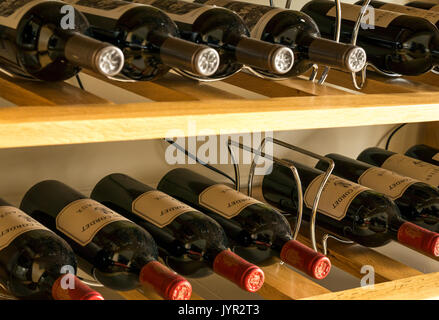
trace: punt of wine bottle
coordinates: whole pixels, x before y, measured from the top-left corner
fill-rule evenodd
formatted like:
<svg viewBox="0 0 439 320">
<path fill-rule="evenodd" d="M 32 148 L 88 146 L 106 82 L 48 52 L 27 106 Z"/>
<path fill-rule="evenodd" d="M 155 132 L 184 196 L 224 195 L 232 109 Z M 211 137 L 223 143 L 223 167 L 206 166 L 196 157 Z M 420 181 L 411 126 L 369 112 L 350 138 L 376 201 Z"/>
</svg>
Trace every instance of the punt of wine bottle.
<svg viewBox="0 0 439 320">
<path fill-rule="evenodd" d="M 77 262 L 73 251 L 66 242 L 51 231 L 19 209 L 0 199 L 0 283 L 14 296 L 21 299 L 45 299 L 68 300 L 103 300 L 101 295 L 84 284 L 72 273 L 66 274 L 66 271 L 76 272 Z"/>
<path fill-rule="evenodd" d="M 405 75 L 419 75 L 429 71 L 439 63 L 439 31 L 432 23 L 422 18 L 384 10 L 374 9 L 373 14 L 369 11 L 366 12 L 363 24 L 359 29 L 357 45 L 365 49 L 369 62 L 380 71 Z M 323 36 L 329 38 L 333 38 L 336 9 L 334 2 L 329 0 L 313 0 L 305 5 L 301 10 L 311 16 L 318 25 Z M 346 42 L 350 41 L 355 23 L 362 6 L 342 3 L 341 41 Z"/>
<path fill-rule="evenodd" d="M 430 163 L 434 165 L 439 166 L 439 149 L 426 145 L 420 144 L 412 147 L 408 149 L 405 153 L 405 155 L 426 162 Z"/>
<path fill-rule="evenodd" d="M 152 5 L 166 12 L 171 19 L 175 21 L 181 32 L 182 37 L 187 40 L 204 44 L 216 49 L 220 55 L 220 65 L 216 74 L 211 77 L 217 78 L 226 77 L 241 69 L 242 65 L 246 65 L 257 71 L 270 75 L 274 75 L 278 74 L 283 75 L 287 74 L 293 66 L 294 60 L 294 55 L 291 49 L 281 45 L 264 42 L 259 40 L 250 38 L 250 34 L 241 18 L 235 13 L 231 11 L 220 7 L 206 6 L 179 0 L 128 0 L 133 2 Z"/>
<path fill-rule="evenodd" d="M 322 64 L 351 72 L 356 72 L 361 70 L 364 66 L 367 60 L 365 51 L 360 47 L 321 38 L 318 28 L 314 21 L 307 15 L 299 11 L 289 10 L 245 2 L 226 0 L 197 0 L 194 2 L 220 6 L 231 10 L 237 13 L 244 21 L 251 32 L 252 37 L 258 39 L 265 41 L 284 45 L 290 47 L 293 51 L 295 55 L 295 63 L 288 75 L 293 76 L 297 76 L 304 73 L 310 69 L 314 63 Z"/>
<path fill-rule="evenodd" d="M 160 191 L 154 189 L 124 174 L 112 174 L 102 179 L 94 188 L 91 197 L 107 206 L 116 210 L 146 229 L 152 234 L 159 248 L 163 259 L 176 271 L 186 276 L 197 277 L 207 275 L 213 271 L 235 283 L 241 288 L 250 292 L 254 292 L 260 289 L 264 281 L 264 274 L 261 269 L 238 256 L 228 249 L 228 242 L 225 232 L 218 223 L 204 214 Z"/>
<path fill-rule="evenodd" d="M 329 154 L 325 156 L 334 161 L 335 165 L 333 174 L 365 186 L 384 194 L 394 201 L 397 205 L 403 218 L 424 228 L 435 232 L 439 232 L 439 189 L 415 179 L 397 174 L 397 173 L 337 154 Z M 321 160 L 315 167 L 320 170 L 327 170 L 327 164 Z"/>
<path fill-rule="evenodd" d="M 368 247 L 378 247 L 386 244 L 393 240 L 430 256 L 439 256 L 439 235 L 400 218 L 398 207 L 386 196 L 368 188 L 338 177 L 331 174 L 322 193 L 318 206 L 318 216 L 315 223 L 334 234 L 346 238 Z M 297 212 L 298 202 L 296 194 L 297 187 L 290 169 L 282 165 L 274 164 L 272 172 L 264 177 L 262 185 L 263 196 L 269 203 L 286 212 L 293 213 Z M 299 172 L 304 189 L 304 218 L 309 220 L 312 206 L 325 173 L 319 170 L 291 161 Z"/>
<path fill-rule="evenodd" d="M 330 272 L 331 264 L 327 257 L 314 251 L 297 241 L 292 239 L 292 232 L 288 221 L 277 211 L 265 204 L 241 193 L 223 184 L 218 183 L 208 178 L 190 170 L 182 168 L 178 168 L 167 173 L 161 180 L 157 188 L 162 191 L 200 210 L 219 222 L 232 242 L 234 251 L 248 260 L 257 263 L 269 263 L 273 256 L 279 256 L 283 261 L 317 279 L 323 279 Z"/>
<path fill-rule="evenodd" d="M 209 77 L 217 71 L 220 61 L 217 51 L 202 44 L 198 44 L 180 39 L 178 29 L 174 22 L 162 11 L 153 7 L 139 4 L 131 4 L 124 1 L 113 0 L 109 1 L 98 1 L 66 0 L 84 14 L 92 26 L 88 31 L 90 35 L 99 40 L 108 42 L 121 48 L 125 56 L 125 64 L 119 77 L 137 80 L 153 80 L 167 73 L 171 67 L 184 70 L 198 76 Z"/>
<path fill-rule="evenodd" d="M 34 185 L 25 195 L 21 204 L 21 209 L 27 212 L 34 218 L 47 227 L 55 232 L 69 243 L 79 258 L 80 267 L 107 287 L 117 290 L 130 290 L 136 288 L 139 284 L 153 287 L 157 293 L 166 299 L 189 299 L 191 295 L 191 285 L 186 280 L 157 261 L 158 254 L 156 245 L 150 234 L 140 227 L 117 213 L 95 201 L 88 198 L 61 182 L 53 180 L 47 180 Z"/>
<path fill-rule="evenodd" d="M 405 4 L 405 6 L 407 6 L 422 9 L 432 11 L 439 11 L 439 3 L 424 1 L 411 1 Z"/>
<path fill-rule="evenodd" d="M 89 25 L 85 17 L 78 11 L 74 11 L 74 21 L 70 21 L 72 29 L 63 28 L 63 19 L 66 14 L 63 10 L 65 3 L 58 1 L 41 0 L 25 1 L 15 0 L 11 1 L 1 0 L 0 4 L 2 7 L 0 19 L 0 36 L 2 43 L 0 47 L 0 67 L 4 73 L 14 76 L 30 77 L 48 81 L 59 81 L 67 79 L 75 75 L 80 71 L 80 67 L 91 69 L 106 76 L 113 76 L 119 73 L 123 66 L 124 60 L 122 52 L 117 47 L 95 40 L 84 35 Z"/>
<path fill-rule="evenodd" d="M 416 179 L 429 184 L 435 187 L 439 187 L 439 166 L 434 165 L 411 157 L 376 147 L 372 147 L 364 150 L 356 159 L 367 163 L 376 166 L 396 172 L 402 175 Z"/>
</svg>

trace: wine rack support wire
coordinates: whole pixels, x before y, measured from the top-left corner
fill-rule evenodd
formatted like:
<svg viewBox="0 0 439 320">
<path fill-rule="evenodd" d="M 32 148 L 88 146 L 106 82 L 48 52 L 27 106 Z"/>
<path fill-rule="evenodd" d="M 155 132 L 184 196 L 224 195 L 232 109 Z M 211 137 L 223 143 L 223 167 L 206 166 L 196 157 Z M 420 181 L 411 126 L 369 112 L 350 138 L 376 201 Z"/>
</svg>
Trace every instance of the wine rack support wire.
<svg viewBox="0 0 439 320">
<path fill-rule="evenodd" d="M 6 68 L 0 67 L 0 72 L 14 79 L 23 80 L 38 82 L 42 82 L 41 81 L 35 78 L 29 76 L 19 75 L 8 71 Z"/>
<path fill-rule="evenodd" d="M 249 196 L 252 197 L 253 182 L 258 159 L 259 157 L 263 157 L 271 161 L 289 168 L 292 172 L 297 185 L 298 209 L 293 234 L 293 238 L 295 241 L 299 233 L 302 222 L 303 206 L 303 191 L 300 176 L 295 166 L 288 162 L 266 154 L 263 150 L 267 142 L 284 147 L 291 150 L 308 156 L 312 158 L 326 162 L 328 166 L 313 203 L 311 220 L 310 225 L 310 235 L 312 247 L 316 252 L 318 251 L 316 237 L 316 221 L 318 205 L 324 188 L 335 166 L 335 165 L 332 159 L 319 155 L 310 151 L 271 137 L 265 137 L 261 143 L 257 150 L 230 139 L 228 141 L 229 152 L 230 151 L 236 174 L 235 181 L 239 181 L 239 168 L 231 151 L 230 145 L 233 145 L 246 151 L 253 153 L 254 155 L 249 171 L 247 191 Z M 322 241 L 323 253 L 327 256 L 327 240 L 331 238 L 344 243 L 354 243 L 328 234 L 323 234 Z M 239 192 L 239 183 L 236 187 Z"/>
<path fill-rule="evenodd" d="M 331 238 L 345 244 L 354 244 L 354 242 L 349 240 L 342 239 L 333 235 L 327 233 L 323 235 L 322 240 L 322 251 L 324 255 L 328 255 L 328 247 L 327 243 L 329 239 L 330 238 Z"/>
<path fill-rule="evenodd" d="M 244 66 L 227 76 L 209 79 L 207 78 L 201 78 L 181 69 L 173 68 L 174 71 L 184 77 L 201 82 L 207 82 L 205 83 L 220 81 L 224 80 L 238 73 L 244 69 L 253 71 L 253 70 Z M 255 72 L 252 73 L 256 74 L 259 77 L 266 79 L 275 80 L 277 80 L 277 78 L 273 78 L 265 76 L 262 75 Z"/>
<path fill-rule="evenodd" d="M 336 11 L 335 30 L 334 39 L 336 42 L 340 42 L 341 26 L 341 16 L 342 18 L 341 11 L 341 5 L 340 0 L 335 0 L 336 7 Z M 330 66 L 326 66 L 318 82 L 318 84 L 324 84 L 328 76 L 330 70 Z M 357 89 L 357 87 L 354 81 L 354 85 Z"/>
<path fill-rule="evenodd" d="M 234 169 L 235 180 L 223 172 L 211 166 L 198 158 L 173 140 L 166 139 L 164 140 L 180 151 L 200 164 L 211 170 L 224 176 L 233 182 L 235 190 L 240 191 L 240 170 L 233 150 L 231 147 L 232 145 L 246 151 L 253 153 L 254 155 L 251 165 L 248 182 L 248 195 L 252 197 L 252 188 L 256 165 L 259 157 L 265 158 L 273 162 L 286 167 L 290 169 L 296 182 L 297 188 L 298 208 L 295 220 L 293 234 L 293 238 L 295 241 L 299 233 L 302 221 L 303 209 L 303 190 L 300 176 L 295 166 L 285 160 L 280 159 L 273 156 L 269 155 L 262 151 L 267 141 L 309 156 L 313 158 L 327 162 L 329 166 L 314 201 L 312 218 L 310 226 L 310 230 L 313 249 L 318 252 L 315 233 L 315 223 L 318 205 L 322 191 L 334 168 L 334 163 L 332 159 L 321 156 L 312 152 L 276 139 L 266 137 L 262 141 L 257 150 L 235 141 L 229 138 L 227 142 L 227 146 Z"/>
</svg>

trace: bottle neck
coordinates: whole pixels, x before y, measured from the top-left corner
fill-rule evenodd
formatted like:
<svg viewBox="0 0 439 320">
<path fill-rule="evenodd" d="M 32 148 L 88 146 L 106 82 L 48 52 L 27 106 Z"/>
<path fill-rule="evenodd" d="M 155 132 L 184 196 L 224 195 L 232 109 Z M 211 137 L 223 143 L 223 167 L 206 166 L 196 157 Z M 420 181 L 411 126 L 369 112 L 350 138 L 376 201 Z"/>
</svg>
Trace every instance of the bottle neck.
<svg viewBox="0 0 439 320">
<path fill-rule="evenodd" d="M 439 257 L 439 234 L 425 229 L 412 223 L 396 217 L 391 223 L 390 227 L 392 235 L 396 241 L 403 245 L 411 248 L 419 252 L 429 256 L 435 257 Z"/>
<path fill-rule="evenodd" d="M 311 34 L 306 34 L 298 39 L 298 44 L 301 49 L 302 50 L 306 51 L 308 58 L 311 62 L 335 68 L 349 72 L 357 72 L 363 69 L 367 61 L 367 56 L 365 51 L 360 47 L 331 40 L 322 38 Z"/>
<path fill-rule="evenodd" d="M 67 274 L 61 276 L 54 281 L 52 288 L 52 295 L 53 299 L 58 300 L 104 300 L 101 294 L 87 286 L 87 285 L 78 279 L 75 275 L 71 274 Z"/>
<path fill-rule="evenodd" d="M 213 268 L 214 272 L 236 284 L 245 291 L 254 292 L 258 291 L 262 286 L 265 278 L 264 273 L 260 268 L 240 257 L 231 251 L 229 250 L 224 250 L 214 257 Z"/>
<path fill-rule="evenodd" d="M 61 32 L 56 34 L 56 37 L 61 38 L 64 44 L 63 51 L 64 58 L 73 64 L 96 72 L 105 76 L 115 76 L 121 71 L 124 65 L 124 56 L 122 52 L 119 48 L 78 33 L 69 33 Z M 50 49 L 50 41 L 48 45 Z"/>
<path fill-rule="evenodd" d="M 148 37 L 148 41 L 159 48 L 160 59 L 167 66 L 187 71 L 197 76 L 208 77 L 214 74 L 218 69 L 220 62 L 219 53 L 214 49 L 210 48 L 206 45 L 202 45 L 184 40 L 162 32 L 151 32 Z"/>
<path fill-rule="evenodd" d="M 237 61 L 245 65 L 256 68 L 260 70 L 275 74 L 285 74 L 292 69 L 294 62 L 294 54 L 291 49 L 282 45 L 274 44 L 267 42 L 247 37 L 248 36 L 241 36 L 235 48 L 235 56 Z"/>
</svg>

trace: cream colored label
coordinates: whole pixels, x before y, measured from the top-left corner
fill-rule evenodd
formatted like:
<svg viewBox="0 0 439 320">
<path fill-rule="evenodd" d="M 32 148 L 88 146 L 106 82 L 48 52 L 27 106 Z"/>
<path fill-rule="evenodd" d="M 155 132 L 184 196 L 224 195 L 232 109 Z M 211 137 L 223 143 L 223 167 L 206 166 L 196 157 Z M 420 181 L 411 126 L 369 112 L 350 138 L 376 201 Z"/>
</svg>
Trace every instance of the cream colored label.
<svg viewBox="0 0 439 320">
<path fill-rule="evenodd" d="M 350 205 L 357 195 L 364 191 L 369 190 L 369 188 L 360 185 L 338 177 L 331 174 L 322 192 L 318 206 L 318 212 L 337 220 L 342 220 L 345 216 Z M 312 209 L 316 196 L 325 175 L 323 174 L 317 177 L 313 180 L 305 191 L 304 200 L 306 206 L 310 209 Z"/>
<path fill-rule="evenodd" d="M 20 210 L 14 207 L 10 206 L 0 206 L 0 251 L 6 247 L 15 239 L 20 235 L 26 232 L 33 230 L 49 230 L 37 221 Z"/>
<path fill-rule="evenodd" d="M 56 228 L 81 245 L 85 246 L 90 243 L 94 236 L 105 226 L 113 222 L 124 220 L 128 221 L 127 219 L 110 209 L 91 199 L 79 199 L 69 204 L 60 212 L 56 218 Z"/>
<path fill-rule="evenodd" d="M 285 9 L 274 8 L 267 6 L 257 5 L 250 3 L 237 1 L 223 0 L 209 0 L 202 3 L 210 5 L 214 5 L 226 8 L 235 12 L 243 19 L 246 25 L 250 31 L 253 38 L 259 39 L 263 36 L 263 31 L 273 16 L 274 16 L 280 12 L 285 11 Z"/>
<path fill-rule="evenodd" d="M 132 205 L 132 211 L 149 222 L 160 228 L 162 228 L 171 223 L 175 218 L 184 213 L 188 212 L 195 211 L 193 208 L 160 191 L 154 190 L 145 193 L 135 199 Z"/>
<path fill-rule="evenodd" d="M 378 8 L 383 10 L 387 10 L 400 13 L 409 15 L 423 18 L 435 24 L 439 21 L 439 13 L 431 11 L 415 8 L 407 6 L 388 3 Z"/>
<path fill-rule="evenodd" d="M 394 154 L 387 159 L 382 165 L 382 168 L 397 172 L 397 173 L 414 178 L 432 185 L 438 188 L 439 184 L 439 167 L 410 157 L 399 154 Z"/>
<path fill-rule="evenodd" d="M 439 161 L 439 153 L 435 154 L 432 158 L 432 160 Z"/>
<path fill-rule="evenodd" d="M 64 0 L 64 2 L 74 5 L 78 10 L 84 13 L 89 14 L 95 15 L 117 20 L 125 13 L 132 8 L 140 6 L 139 4 L 128 3 L 123 1 L 115 0 Z"/>
<path fill-rule="evenodd" d="M 168 16 L 173 20 L 177 22 L 189 24 L 193 24 L 198 17 L 205 12 L 213 8 L 210 6 L 205 6 L 197 4 L 179 0 L 133 0 L 133 2 L 150 5 L 165 11 Z"/>
<path fill-rule="evenodd" d="M 2 1 L 0 4 L 0 25 L 6 26 L 10 28 L 16 29 L 23 16 L 33 7 L 41 3 L 53 1 L 54 2 L 60 2 L 56 0 L 35 0 L 31 1 L 27 0 L 10 0 L 8 1 Z"/>
<path fill-rule="evenodd" d="M 230 219 L 238 215 L 244 209 L 251 205 L 256 204 L 262 204 L 262 202 L 248 196 L 229 187 L 225 185 L 220 184 L 216 184 L 204 190 L 199 196 L 199 204 L 208 209 L 226 218 Z"/>
<path fill-rule="evenodd" d="M 402 176 L 392 171 L 376 167 L 372 167 L 367 170 L 362 174 L 358 180 L 358 183 L 368 187 L 386 195 L 393 200 L 395 200 L 401 197 L 407 189 L 408 187 L 420 181 L 408 177 Z"/>
<path fill-rule="evenodd" d="M 439 12 L 439 4 L 437 5 L 436 5 L 429 9 L 429 11 L 432 11 Z"/>
<path fill-rule="evenodd" d="M 365 15 L 363 16 L 362 23 L 365 25 L 380 27 L 386 27 L 396 18 L 402 14 L 384 10 L 375 9 L 369 6 L 366 11 Z M 356 22 L 361 11 L 362 6 L 343 3 L 341 5 L 342 15 L 342 19 Z M 327 16 L 336 17 L 336 7 L 334 6 L 327 12 Z"/>
</svg>

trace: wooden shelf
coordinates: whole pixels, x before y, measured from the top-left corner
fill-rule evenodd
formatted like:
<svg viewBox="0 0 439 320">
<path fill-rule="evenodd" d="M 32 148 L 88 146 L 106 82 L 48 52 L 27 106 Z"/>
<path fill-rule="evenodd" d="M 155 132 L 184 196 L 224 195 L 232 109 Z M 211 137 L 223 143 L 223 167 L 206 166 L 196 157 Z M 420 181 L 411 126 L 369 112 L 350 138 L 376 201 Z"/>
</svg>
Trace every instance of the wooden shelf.
<svg viewBox="0 0 439 320">
<path fill-rule="evenodd" d="M 423 82 L 425 77 L 418 80 L 406 80 L 390 84 L 384 80 L 372 76 L 365 90 L 368 94 L 366 99 L 364 93 L 344 90 L 339 85 L 349 85 L 349 75 L 335 71 L 329 76 L 328 85 L 321 86 L 302 79 L 294 79 L 276 82 L 264 80 L 242 73 L 221 83 L 211 84 L 202 84 L 173 75 L 153 83 L 122 83 L 106 80 L 115 86 L 152 100 L 154 102 L 115 104 L 90 92 L 83 91 L 67 83 L 46 84 L 0 78 L 3 86 L 0 95 L 18 106 L 0 108 L 0 148 L 22 147 L 164 138 L 171 128 L 180 128 L 183 136 L 193 135 L 202 130 L 208 130 L 213 134 L 225 134 L 264 131 L 273 131 L 358 126 L 412 122 L 439 121 L 439 88 Z M 259 99 L 246 99 L 238 93 L 230 92 L 222 87 L 235 89 L 242 94 L 242 90 L 258 95 Z M 188 126 L 195 126 L 197 131 L 191 132 Z"/>
<path fill-rule="evenodd" d="M 332 70 L 325 86 L 306 81 L 306 77 L 273 82 L 260 79 L 244 73 L 217 83 L 200 83 L 182 78 L 174 74 L 155 82 L 135 83 L 115 82 L 91 73 L 84 75 L 108 86 L 109 90 L 125 90 L 149 102 L 117 104 L 101 93 L 81 90 L 70 83 L 43 83 L 11 80 L 0 75 L 0 96 L 17 106 L 0 108 L 0 148 L 7 148 L 164 138 L 169 134 L 168 130 L 178 128 L 182 131 L 172 135 L 191 136 L 208 129 L 209 134 L 222 134 L 361 126 L 371 125 L 439 121 L 439 82 L 432 74 L 406 79 L 390 79 L 371 74 L 366 88 L 361 92 L 351 89 L 350 75 Z M 278 261 L 264 268 L 267 280 L 258 295 L 266 299 L 419 299 L 439 297 L 439 273 L 425 274 L 406 265 L 392 257 L 358 245 L 348 245 L 330 242 L 328 255 L 333 265 L 359 279 L 363 276 L 360 271 L 363 265 L 368 264 L 374 266 L 376 274 L 376 286 L 372 289 L 357 288 L 340 292 L 332 292 L 316 281 L 312 280 Z M 135 291 L 117 293 L 126 299 L 141 300 L 161 299 L 153 292 Z M 309 235 L 305 226 L 298 239 L 310 246 Z M 430 139 L 438 141 L 437 131 L 429 130 Z M 195 293 L 192 299 L 203 299 L 202 295 Z M 324 231 L 318 230 L 319 236 Z"/>
</svg>

